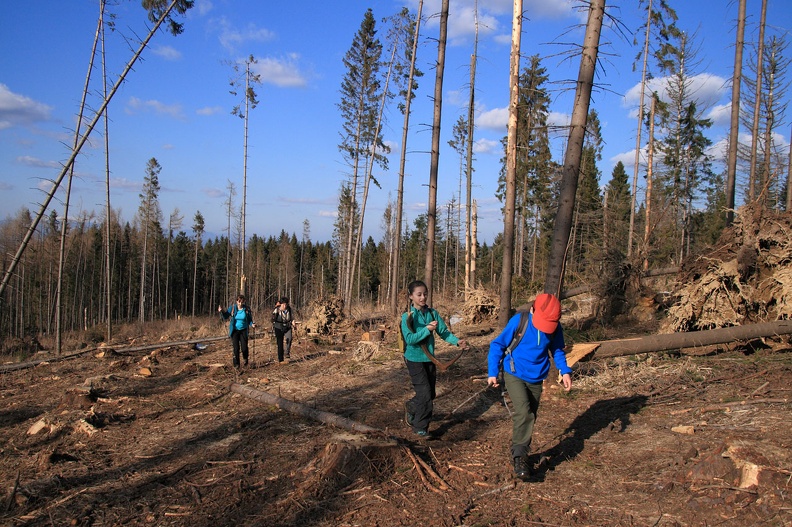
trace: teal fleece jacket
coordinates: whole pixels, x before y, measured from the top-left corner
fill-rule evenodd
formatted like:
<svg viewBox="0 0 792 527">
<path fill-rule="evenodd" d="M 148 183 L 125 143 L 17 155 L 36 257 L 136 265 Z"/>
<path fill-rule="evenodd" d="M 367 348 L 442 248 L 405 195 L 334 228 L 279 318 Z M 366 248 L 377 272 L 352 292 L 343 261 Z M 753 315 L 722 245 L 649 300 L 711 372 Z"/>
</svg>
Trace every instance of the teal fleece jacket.
<svg viewBox="0 0 792 527">
<path fill-rule="evenodd" d="M 407 326 L 407 311 L 401 316 L 401 330 L 406 343 L 404 355 L 406 360 L 414 362 L 431 362 L 422 349 L 421 343 L 425 341 L 429 352 L 434 355 L 435 343 L 434 334 L 436 334 L 451 345 L 457 345 L 459 340 L 450 330 L 435 309 L 427 308 L 423 311 L 411 306 L 413 332 Z M 426 324 L 436 320 L 438 325 L 433 333 L 426 329 Z"/>
<path fill-rule="evenodd" d="M 506 350 L 510 344 L 518 328 L 520 316 L 518 313 L 511 318 L 502 332 L 491 342 L 488 357 L 488 377 L 497 377 L 499 372 L 499 365 L 503 359 L 503 370 L 525 381 L 531 383 L 538 383 L 543 381 L 548 375 L 550 367 L 550 354 L 552 353 L 555 364 L 561 374 L 572 373 L 567 364 L 564 350 L 565 344 L 561 324 L 551 336 L 535 328 L 532 322 L 533 315 L 529 313 L 529 319 L 522 339 L 509 357 L 504 358 Z"/>
</svg>

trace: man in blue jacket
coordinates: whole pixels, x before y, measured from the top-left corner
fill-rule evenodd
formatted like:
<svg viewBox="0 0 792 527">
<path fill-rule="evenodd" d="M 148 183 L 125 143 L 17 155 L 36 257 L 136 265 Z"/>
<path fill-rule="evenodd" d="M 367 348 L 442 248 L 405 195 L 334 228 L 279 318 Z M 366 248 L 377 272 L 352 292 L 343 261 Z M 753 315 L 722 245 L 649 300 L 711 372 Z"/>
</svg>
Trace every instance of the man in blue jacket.
<svg viewBox="0 0 792 527">
<path fill-rule="evenodd" d="M 543 381 L 549 374 L 551 352 L 555 364 L 562 375 L 562 381 L 566 392 L 572 388 L 571 371 L 566 362 L 563 330 L 560 325 L 561 306 L 559 300 L 552 294 L 542 293 L 536 297 L 522 335 L 517 335 L 520 324 L 520 313 L 513 316 L 504 329 L 491 343 L 488 356 L 488 386 L 499 387 L 498 376 L 501 363 L 503 364 L 503 379 L 514 408 L 512 415 L 513 429 L 511 452 L 515 475 L 524 480 L 530 476 L 527 458 L 530 448 L 531 438 L 543 388 Z M 510 346 L 514 340 L 516 345 Z"/>
</svg>

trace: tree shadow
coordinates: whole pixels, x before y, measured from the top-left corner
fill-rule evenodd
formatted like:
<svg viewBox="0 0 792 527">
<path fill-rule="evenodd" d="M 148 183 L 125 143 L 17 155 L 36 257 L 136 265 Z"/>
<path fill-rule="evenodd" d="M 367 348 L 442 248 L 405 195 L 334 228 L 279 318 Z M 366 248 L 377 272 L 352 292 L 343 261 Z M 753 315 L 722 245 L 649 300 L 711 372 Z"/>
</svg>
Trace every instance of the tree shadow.
<svg viewBox="0 0 792 527">
<path fill-rule="evenodd" d="M 630 423 L 630 417 L 641 410 L 646 404 L 648 397 L 644 395 L 629 396 L 597 401 L 582 414 L 577 417 L 563 433 L 564 439 L 555 445 L 541 452 L 537 452 L 529 456 L 529 465 L 534 467 L 530 481 L 543 481 L 547 473 L 553 470 L 562 463 L 572 459 L 582 452 L 585 447 L 585 441 L 607 427 L 622 433 Z"/>
</svg>

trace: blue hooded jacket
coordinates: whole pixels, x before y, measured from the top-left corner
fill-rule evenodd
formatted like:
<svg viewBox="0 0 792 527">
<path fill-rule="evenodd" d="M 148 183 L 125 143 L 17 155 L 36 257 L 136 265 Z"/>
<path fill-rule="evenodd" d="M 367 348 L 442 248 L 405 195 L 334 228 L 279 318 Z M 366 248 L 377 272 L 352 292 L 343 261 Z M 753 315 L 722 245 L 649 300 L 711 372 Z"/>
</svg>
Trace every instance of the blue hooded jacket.
<svg viewBox="0 0 792 527">
<path fill-rule="evenodd" d="M 229 336 L 232 335 L 235 328 L 236 318 L 238 310 L 236 304 L 232 304 L 227 310 L 221 312 L 224 319 L 230 319 L 229 328 Z M 245 312 L 244 328 L 243 331 L 247 332 L 249 327 L 253 324 L 252 314 L 248 306 L 244 304 L 241 309 Z"/>
<path fill-rule="evenodd" d="M 524 381 L 531 383 L 540 383 L 548 376 L 550 365 L 550 352 L 554 361 L 561 374 L 571 373 L 571 369 L 567 365 L 564 349 L 565 345 L 562 328 L 560 324 L 554 333 L 549 335 L 535 328 L 532 321 L 533 315 L 529 314 L 529 318 L 523 337 L 509 357 L 504 358 L 507 349 L 517 331 L 520 319 L 520 313 L 511 318 L 502 332 L 491 342 L 488 357 L 488 377 L 497 377 L 502 359 L 504 371 Z"/>
</svg>

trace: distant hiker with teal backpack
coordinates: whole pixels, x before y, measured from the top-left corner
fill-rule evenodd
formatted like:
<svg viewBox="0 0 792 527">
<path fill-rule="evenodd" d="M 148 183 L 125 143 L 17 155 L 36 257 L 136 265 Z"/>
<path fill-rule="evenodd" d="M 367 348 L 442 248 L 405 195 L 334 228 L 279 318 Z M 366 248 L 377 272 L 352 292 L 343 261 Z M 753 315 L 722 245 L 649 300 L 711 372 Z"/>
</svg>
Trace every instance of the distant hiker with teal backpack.
<svg viewBox="0 0 792 527">
<path fill-rule="evenodd" d="M 527 458 L 530 449 L 531 438 L 541 397 L 544 379 L 548 376 L 550 365 L 550 355 L 561 374 L 565 391 L 572 388 L 571 371 L 566 362 L 563 330 L 560 324 L 561 306 L 559 300 L 552 294 L 543 293 L 538 295 L 528 313 L 518 313 L 511 318 L 502 332 L 491 343 L 488 356 L 488 385 L 496 387 L 500 385 L 498 380 L 499 370 L 503 368 L 503 380 L 513 405 L 512 421 L 513 427 L 511 454 L 515 475 L 524 480 L 531 476 Z"/>
<path fill-rule="evenodd" d="M 410 305 L 401 318 L 400 332 L 404 347 L 404 359 L 416 394 L 405 403 L 405 420 L 417 435 L 424 437 L 429 435 L 428 429 L 433 413 L 433 401 L 436 396 L 437 362 L 434 358 L 435 334 L 450 344 L 467 350 L 468 344 L 453 334 L 435 309 L 430 308 L 427 304 L 428 288 L 423 281 L 414 281 L 408 285 L 408 290 Z"/>
<path fill-rule="evenodd" d="M 233 365 L 236 369 L 240 367 L 240 350 L 244 364 L 247 367 L 249 358 L 248 351 L 249 328 L 254 326 L 251 309 L 245 304 L 246 299 L 244 295 L 240 294 L 237 298 L 235 303 L 225 310 L 220 306 L 217 307 L 224 320 L 230 319 L 229 326 L 229 335 L 232 341 L 233 347 Z"/>
</svg>

